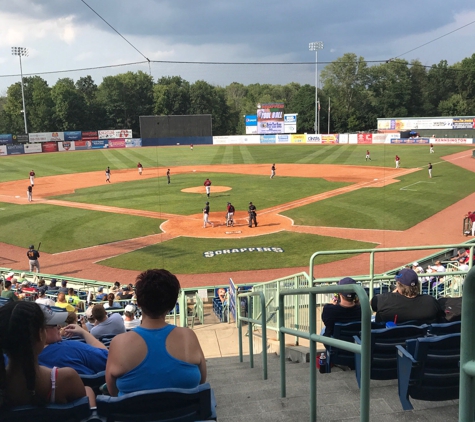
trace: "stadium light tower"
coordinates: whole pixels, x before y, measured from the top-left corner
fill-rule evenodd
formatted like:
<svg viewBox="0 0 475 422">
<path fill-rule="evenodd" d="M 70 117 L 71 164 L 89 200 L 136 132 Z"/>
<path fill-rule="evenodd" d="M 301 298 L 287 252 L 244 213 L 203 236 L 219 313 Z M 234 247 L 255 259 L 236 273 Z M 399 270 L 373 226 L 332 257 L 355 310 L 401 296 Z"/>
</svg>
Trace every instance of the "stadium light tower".
<svg viewBox="0 0 475 422">
<path fill-rule="evenodd" d="M 309 51 L 315 51 L 316 56 L 315 79 L 315 122 L 314 127 L 316 135 L 319 133 L 319 114 L 318 91 L 318 50 L 324 49 L 324 45 L 322 41 L 313 42 L 309 43 Z"/>
<path fill-rule="evenodd" d="M 23 79 L 22 66 L 22 62 L 21 57 L 23 56 L 27 58 L 29 53 L 27 48 L 23 47 L 13 47 L 11 49 L 12 51 L 12 55 L 19 56 L 20 63 L 21 81 L 22 98 L 23 106 L 23 110 L 22 110 L 24 117 L 25 134 L 29 133 L 28 132 L 27 125 L 27 119 L 25 103 L 24 88 Z"/>
</svg>

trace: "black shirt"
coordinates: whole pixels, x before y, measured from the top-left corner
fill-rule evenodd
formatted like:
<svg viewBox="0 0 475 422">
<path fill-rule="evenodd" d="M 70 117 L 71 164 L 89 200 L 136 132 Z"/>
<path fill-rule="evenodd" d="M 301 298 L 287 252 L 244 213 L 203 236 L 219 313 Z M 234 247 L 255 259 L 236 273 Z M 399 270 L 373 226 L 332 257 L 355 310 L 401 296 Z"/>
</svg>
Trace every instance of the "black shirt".
<svg viewBox="0 0 475 422">
<path fill-rule="evenodd" d="M 326 304 L 323 309 L 322 314 L 322 320 L 325 326 L 324 336 L 332 337 L 333 332 L 335 323 L 346 323 L 356 321 L 361 321 L 361 309 L 360 305 L 356 305 L 351 307 L 344 307 L 339 304 Z"/>
</svg>

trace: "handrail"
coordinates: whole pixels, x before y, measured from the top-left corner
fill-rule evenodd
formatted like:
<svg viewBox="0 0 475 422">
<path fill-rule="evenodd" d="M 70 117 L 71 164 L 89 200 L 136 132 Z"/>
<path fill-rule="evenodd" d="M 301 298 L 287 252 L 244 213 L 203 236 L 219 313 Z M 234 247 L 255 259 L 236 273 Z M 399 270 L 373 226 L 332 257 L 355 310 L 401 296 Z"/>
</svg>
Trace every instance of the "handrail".
<svg viewBox="0 0 475 422">
<path fill-rule="evenodd" d="M 460 373 L 459 396 L 459 421 L 472 421 L 475 410 L 475 403 L 473 399 L 475 392 L 474 380 L 475 378 L 475 337 L 473 333 L 473 328 L 475 324 L 475 268 L 472 268 L 467 274 L 464 284 L 464 293 L 462 297 L 461 334 Z"/>
<path fill-rule="evenodd" d="M 259 296 L 261 304 L 262 314 L 260 320 L 241 316 L 241 306 L 237 307 L 238 322 L 239 354 L 240 362 L 243 362 L 242 330 L 242 321 L 248 322 L 249 342 L 250 368 L 254 368 L 253 351 L 253 345 L 252 324 L 260 324 L 262 327 L 262 345 L 263 367 L 263 376 L 266 381 L 268 377 L 267 364 L 267 337 L 266 318 L 265 297 L 263 292 L 259 291 L 260 292 L 253 292 L 241 293 L 237 295 L 238 299 L 243 298 L 250 298 L 254 296 Z M 252 300 L 249 300 L 249 315 L 252 315 Z"/>
<path fill-rule="evenodd" d="M 290 295 L 309 295 L 309 311 L 310 327 L 308 333 L 283 326 L 279 326 L 281 385 L 281 397 L 286 397 L 285 352 L 285 334 L 295 335 L 310 340 L 310 421 L 315 422 L 317 418 L 316 363 L 316 343 L 320 342 L 352 352 L 361 354 L 361 363 L 360 414 L 360 422 L 369 421 L 370 404 L 369 400 L 370 376 L 370 357 L 371 313 L 369 299 L 364 289 L 360 285 L 354 284 L 352 285 L 333 285 L 291 290 L 284 290 L 279 293 L 279 307 L 280 321 L 284 322 L 284 297 Z M 316 334 L 316 295 L 328 293 L 346 293 L 348 292 L 356 293 L 360 301 L 361 311 L 361 345 L 354 344 L 344 341 Z"/>
</svg>

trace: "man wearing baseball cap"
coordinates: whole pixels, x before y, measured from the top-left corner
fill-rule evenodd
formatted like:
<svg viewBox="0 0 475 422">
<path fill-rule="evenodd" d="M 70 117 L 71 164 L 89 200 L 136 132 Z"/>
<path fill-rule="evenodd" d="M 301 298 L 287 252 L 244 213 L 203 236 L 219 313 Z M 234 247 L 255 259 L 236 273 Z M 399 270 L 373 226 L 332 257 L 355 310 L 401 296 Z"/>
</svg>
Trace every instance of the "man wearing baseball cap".
<svg viewBox="0 0 475 422">
<path fill-rule="evenodd" d="M 57 311 L 48 306 L 43 305 L 39 305 L 42 309 L 45 318 L 46 326 L 46 344 L 43 350 L 38 357 L 38 363 L 49 368 L 53 368 L 55 366 L 59 368 L 70 367 L 74 369 L 80 374 L 92 375 L 105 370 L 108 355 L 108 351 L 105 345 L 98 340 L 90 333 L 78 325 L 73 324 L 66 326 L 64 330 L 66 337 L 82 337 L 87 343 L 74 340 L 63 340 L 60 331 L 61 325 L 64 325 L 68 315 L 67 311 Z"/>
<path fill-rule="evenodd" d="M 397 273 L 395 277 L 396 283 L 396 289 L 391 293 L 385 293 L 374 296 L 371 302 L 371 307 L 376 313 L 376 322 L 390 322 L 401 323 L 409 321 L 413 321 L 417 324 L 428 324 L 436 322 L 446 322 L 445 318 L 445 314 L 439 303 L 433 296 L 425 294 L 420 294 L 419 280 L 416 272 L 411 269 L 404 268 Z"/>
<path fill-rule="evenodd" d="M 335 322 L 344 323 L 361 320 L 361 308 L 356 294 L 351 292 L 343 293 L 336 294 L 332 302 L 332 303 L 327 304 L 323 307 L 322 316 L 322 320 L 325 326 L 325 330 L 323 334 L 325 336 L 331 337 L 333 333 Z M 347 285 L 356 284 L 355 280 L 349 277 L 345 277 L 338 282 L 338 285 Z"/>
</svg>

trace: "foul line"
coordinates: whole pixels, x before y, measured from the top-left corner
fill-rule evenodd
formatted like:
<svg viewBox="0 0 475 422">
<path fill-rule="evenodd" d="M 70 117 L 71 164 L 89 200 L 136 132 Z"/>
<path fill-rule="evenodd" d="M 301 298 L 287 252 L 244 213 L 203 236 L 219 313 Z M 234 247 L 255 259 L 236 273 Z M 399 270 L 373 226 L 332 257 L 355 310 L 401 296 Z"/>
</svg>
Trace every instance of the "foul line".
<svg viewBox="0 0 475 422">
<path fill-rule="evenodd" d="M 417 191 L 419 190 L 415 189 L 407 189 L 411 186 L 413 186 L 422 183 L 427 183 L 434 184 L 437 182 L 429 182 L 423 181 L 419 181 L 414 183 L 401 188 L 400 189 L 400 190 Z"/>
</svg>

